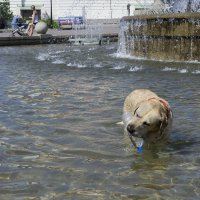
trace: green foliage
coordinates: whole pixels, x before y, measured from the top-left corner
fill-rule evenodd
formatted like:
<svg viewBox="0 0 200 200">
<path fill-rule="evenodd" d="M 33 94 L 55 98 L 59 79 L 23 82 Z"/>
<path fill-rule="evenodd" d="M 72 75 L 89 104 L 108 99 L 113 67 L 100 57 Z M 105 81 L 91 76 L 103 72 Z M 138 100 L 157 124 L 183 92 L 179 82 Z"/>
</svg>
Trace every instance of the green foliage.
<svg viewBox="0 0 200 200">
<path fill-rule="evenodd" d="M 4 18 L 5 21 L 8 21 L 12 19 L 13 15 L 11 11 L 10 10 L 10 5 L 9 0 L 3 0 L 3 2 L 0 2 L 0 16 Z"/>
<path fill-rule="evenodd" d="M 58 29 L 59 27 L 59 25 L 57 21 L 53 20 L 52 21 L 52 26 L 51 24 L 51 20 L 49 19 L 45 19 L 47 20 L 41 20 L 44 21 L 46 23 L 49 28 Z"/>
</svg>

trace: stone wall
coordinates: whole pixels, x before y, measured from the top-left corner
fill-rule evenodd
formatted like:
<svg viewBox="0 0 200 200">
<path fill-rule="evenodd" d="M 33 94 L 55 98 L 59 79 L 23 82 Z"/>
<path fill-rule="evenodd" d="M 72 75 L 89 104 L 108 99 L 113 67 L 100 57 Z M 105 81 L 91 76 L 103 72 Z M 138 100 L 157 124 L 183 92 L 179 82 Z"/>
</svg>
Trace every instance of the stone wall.
<svg viewBox="0 0 200 200">
<path fill-rule="evenodd" d="M 145 16 L 146 15 L 137 16 L 125 17 L 121 19 L 121 30 L 125 25 L 124 33 L 125 39 L 126 53 L 135 56 L 140 57 L 144 57 L 148 59 L 165 60 L 172 61 L 170 60 L 181 61 L 193 61 L 195 60 L 200 61 L 200 13 L 182 13 L 174 14 L 170 13 L 170 14 L 155 15 Z"/>
</svg>

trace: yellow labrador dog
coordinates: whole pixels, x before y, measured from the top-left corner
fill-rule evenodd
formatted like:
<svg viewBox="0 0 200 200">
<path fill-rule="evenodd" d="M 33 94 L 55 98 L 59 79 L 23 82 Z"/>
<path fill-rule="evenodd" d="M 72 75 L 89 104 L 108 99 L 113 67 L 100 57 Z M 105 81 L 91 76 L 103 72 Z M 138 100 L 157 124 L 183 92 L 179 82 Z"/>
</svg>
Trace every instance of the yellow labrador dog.
<svg viewBox="0 0 200 200">
<path fill-rule="evenodd" d="M 151 91 L 146 89 L 137 89 L 130 93 L 126 98 L 124 103 L 123 114 L 123 124 L 125 125 L 125 129 L 128 133 L 130 138 L 136 147 L 143 146 L 143 142 L 146 145 L 161 143 L 168 141 L 169 137 L 169 132 L 171 127 L 172 121 L 172 112 L 170 107 L 167 101 L 161 98 Z"/>
</svg>

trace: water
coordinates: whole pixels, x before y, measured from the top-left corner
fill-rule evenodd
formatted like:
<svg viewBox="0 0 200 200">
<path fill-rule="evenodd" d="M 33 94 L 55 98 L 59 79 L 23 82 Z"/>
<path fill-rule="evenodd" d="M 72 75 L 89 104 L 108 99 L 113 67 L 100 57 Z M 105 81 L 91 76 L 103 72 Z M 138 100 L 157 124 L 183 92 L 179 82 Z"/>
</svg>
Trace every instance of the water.
<svg viewBox="0 0 200 200">
<path fill-rule="evenodd" d="M 99 44 L 102 37 L 102 25 L 100 24 L 85 24 L 81 25 L 74 25 L 75 35 L 75 37 L 74 38 L 70 38 L 69 41 L 71 41 L 72 44 L 75 45 Z M 79 34 L 81 30 L 81 32 L 83 33 Z"/>
<path fill-rule="evenodd" d="M 199 12 L 200 10 L 200 1 L 198 0 L 176 0 L 171 2 L 172 6 L 170 10 L 173 12 L 177 13 L 182 12 Z"/>
<path fill-rule="evenodd" d="M 200 111 L 200 63 L 159 62 L 129 58 L 122 58 L 116 54 L 118 45 L 71 47 L 64 45 L 55 45 L 4 47 L 0 47 L 0 93 L 0 134 L 0 199 L 35 199 L 92 199 L 159 199 L 196 200 L 200 198 Z M 139 154 L 131 145 L 130 141 L 123 133 L 123 127 L 115 124 L 122 120 L 122 112 L 123 102 L 128 93 L 137 88 L 149 88 L 169 101 L 174 113 L 173 129 L 171 138 L 172 142 L 164 149 L 144 150 Z"/>
</svg>

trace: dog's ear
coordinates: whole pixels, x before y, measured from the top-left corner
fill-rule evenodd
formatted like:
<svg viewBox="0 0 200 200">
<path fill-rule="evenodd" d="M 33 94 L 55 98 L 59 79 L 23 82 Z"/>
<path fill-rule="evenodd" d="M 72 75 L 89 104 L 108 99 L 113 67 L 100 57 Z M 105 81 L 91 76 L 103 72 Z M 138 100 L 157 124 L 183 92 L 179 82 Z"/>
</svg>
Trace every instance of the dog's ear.
<svg viewBox="0 0 200 200">
<path fill-rule="evenodd" d="M 160 136 L 158 137 L 162 138 L 163 135 L 168 124 L 168 120 L 167 116 L 163 115 L 160 121 L 160 126 L 159 130 Z"/>
</svg>

